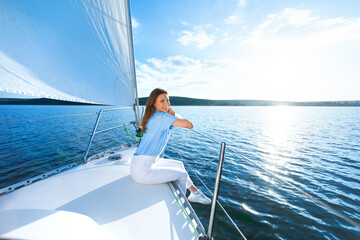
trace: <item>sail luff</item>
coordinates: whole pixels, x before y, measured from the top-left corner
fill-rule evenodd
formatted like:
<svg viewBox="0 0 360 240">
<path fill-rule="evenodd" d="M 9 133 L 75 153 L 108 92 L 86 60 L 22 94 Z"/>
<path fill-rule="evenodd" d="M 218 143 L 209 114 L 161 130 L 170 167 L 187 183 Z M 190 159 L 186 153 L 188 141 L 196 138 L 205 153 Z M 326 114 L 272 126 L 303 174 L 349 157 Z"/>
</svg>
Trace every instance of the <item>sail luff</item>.
<svg viewBox="0 0 360 240">
<path fill-rule="evenodd" d="M 135 110 L 136 120 L 136 124 L 138 128 L 140 125 L 140 120 L 141 122 L 140 116 L 139 99 L 137 85 L 136 73 L 135 56 L 134 48 L 133 44 L 134 44 L 133 38 L 132 25 L 131 12 L 130 5 L 130 1 L 128 0 L 126 0 L 127 14 L 128 21 L 130 26 L 128 29 L 129 43 L 130 49 L 130 60 L 131 68 L 133 75 L 134 84 L 135 98 L 136 112 Z"/>
</svg>

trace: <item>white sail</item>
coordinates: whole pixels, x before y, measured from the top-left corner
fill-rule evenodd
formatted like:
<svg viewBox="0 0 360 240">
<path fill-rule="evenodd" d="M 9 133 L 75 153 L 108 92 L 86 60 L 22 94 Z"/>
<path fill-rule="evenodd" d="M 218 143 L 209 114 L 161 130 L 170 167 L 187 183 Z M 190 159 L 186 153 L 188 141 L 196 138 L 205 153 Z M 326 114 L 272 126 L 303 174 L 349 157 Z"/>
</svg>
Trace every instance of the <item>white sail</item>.
<svg viewBox="0 0 360 240">
<path fill-rule="evenodd" d="M 134 65 L 132 56 L 131 35 L 129 31 L 131 24 L 128 16 L 127 1 L 121 0 L 110 0 L 106 1 L 88 0 L 79 1 L 63 0 L 38 0 L 34 1 L 22 0 L 1 0 L 0 5 L 0 91 L 70 101 L 99 103 L 126 106 L 131 106 L 135 103 L 136 89 Z"/>
</svg>

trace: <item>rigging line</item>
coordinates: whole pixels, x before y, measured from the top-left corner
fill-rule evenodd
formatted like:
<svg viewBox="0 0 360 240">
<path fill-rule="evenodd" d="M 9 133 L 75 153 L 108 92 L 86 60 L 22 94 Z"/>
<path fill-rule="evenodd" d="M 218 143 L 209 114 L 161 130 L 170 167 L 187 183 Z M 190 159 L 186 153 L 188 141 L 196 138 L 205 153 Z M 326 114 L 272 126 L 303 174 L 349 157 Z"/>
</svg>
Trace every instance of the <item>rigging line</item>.
<svg viewBox="0 0 360 240">
<path fill-rule="evenodd" d="M 66 115 L 54 116 L 44 117 L 32 118 L 20 119 L 8 120 L 4 120 L 0 121 L 0 123 L 11 122 L 19 121 L 32 120 L 40 119 L 55 118 L 64 117 L 77 116 L 86 115 L 99 114 L 97 113 L 83 113 L 85 114 L 80 114 Z"/>
<path fill-rule="evenodd" d="M 0 159 L 8 156 L 15 155 L 19 153 L 20 153 L 28 151 L 37 149 L 48 146 L 54 145 L 55 140 L 54 142 L 44 145 L 41 145 L 33 148 L 29 148 L 21 151 L 16 152 L 12 152 L 8 154 L 4 155 L 2 155 L 1 154 Z M 67 142 L 65 141 L 70 141 L 81 138 L 87 137 L 92 134 L 87 135 L 78 137 L 76 137 L 67 139 L 57 142 L 58 143 Z"/>
<path fill-rule="evenodd" d="M 191 170 L 199 180 L 202 184 L 207 190 L 211 195 L 212 193 L 206 185 L 201 179 L 195 171 L 196 170 L 193 170 L 189 164 L 176 149 L 170 144 L 167 145 L 170 146 L 180 157 L 186 164 Z"/>
<path fill-rule="evenodd" d="M 207 190 L 212 197 L 213 195 L 213 194 L 206 185 L 196 173 L 195 170 L 193 170 L 189 164 L 176 149 L 172 145 L 168 144 L 180 157 L 186 164 L 191 170 L 202 184 Z M 245 240 L 247 240 L 243 233 L 241 231 L 237 226 L 235 222 L 233 221 L 231 217 L 227 212 L 218 199 L 217 202 L 223 211 L 227 216 L 235 228 L 242 237 Z"/>
<path fill-rule="evenodd" d="M 131 123 L 127 124 L 125 124 L 114 127 L 100 131 L 95 132 L 94 135 L 101 133 L 102 133 L 113 130 L 119 128 L 126 126 L 131 125 Z M 90 133 L 89 135 L 91 135 Z"/>
<path fill-rule="evenodd" d="M 195 129 L 188 129 L 208 139 L 216 143 L 220 144 L 222 143 L 215 140 L 214 139 L 209 137 L 206 135 L 194 130 Z M 228 145 L 227 148 L 229 148 Z"/>
<path fill-rule="evenodd" d="M 261 166 L 248 158 L 242 155 L 235 150 L 231 148 L 231 147 L 227 145 L 227 148 L 234 153 L 240 157 L 248 161 L 271 175 L 276 178 L 290 186 L 304 195 L 310 199 L 316 202 L 326 209 L 347 222 L 359 229 L 360 229 L 360 223 L 356 222 L 356 221 L 351 219 L 347 216 L 340 212 L 332 208 L 332 207 L 325 203 L 293 184 L 288 181 L 282 177 L 275 174 L 269 170 L 266 169 Z M 205 137 L 215 142 L 220 144 L 221 143 L 203 134 L 192 129 L 189 129 L 196 133 Z"/>
</svg>

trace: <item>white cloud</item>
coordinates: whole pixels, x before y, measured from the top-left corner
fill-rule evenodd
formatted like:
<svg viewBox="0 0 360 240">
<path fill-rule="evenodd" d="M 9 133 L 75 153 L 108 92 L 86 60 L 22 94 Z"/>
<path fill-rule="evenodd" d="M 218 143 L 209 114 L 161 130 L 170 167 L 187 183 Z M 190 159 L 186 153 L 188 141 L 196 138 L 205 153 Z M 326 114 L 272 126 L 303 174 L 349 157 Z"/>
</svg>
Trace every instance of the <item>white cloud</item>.
<svg viewBox="0 0 360 240">
<path fill-rule="evenodd" d="M 202 26 L 195 26 L 192 31 L 181 31 L 180 35 L 182 35 L 176 40 L 178 41 L 183 45 L 193 45 L 197 48 L 202 49 L 214 43 L 214 38 L 216 38 L 212 35 L 209 35 L 204 31 Z"/>
<path fill-rule="evenodd" d="M 235 15 L 231 15 L 233 16 L 230 16 L 226 19 L 225 20 L 226 23 L 229 24 L 233 24 L 237 22 L 238 21 L 238 17 Z"/>
<path fill-rule="evenodd" d="M 182 55 L 176 55 L 178 56 L 173 56 L 169 57 L 166 59 L 161 59 L 153 58 L 146 60 L 151 63 L 157 68 L 164 71 L 171 69 L 183 69 L 181 70 L 189 69 L 193 69 L 199 67 L 201 67 L 201 64 L 199 60 L 192 59 L 184 56 Z"/>
<path fill-rule="evenodd" d="M 223 44 L 228 41 L 232 39 L 228 33 L 225 33 L 222 38 L 220 42 L 222 43 L 220 44 Z"/>
<path fill-rule="evenodd" d="M 268 15 L 266 20 L 255 30 L 252 33 L 253 36 L 258 36 L 269 35 L 277 33 L 286 28 L 293 27 L 293 28 L 307 26 L 318 19 L 310 16 L 312 10 L 301 10 L 286 8 L 279 14 L 272 14 Z"/>
<path fill-rule="evenodd" d="M 185 26 L 189 26 L 191 24 L 185 21 L 181 21 L 181 24 Z"/>
<path fill-rule="evenodd" d="M 190 58 L 182 55 L 178 55 L 165 58 L 152 58 L 146 61 L 148 63 L 137 63 L 137 77 L 141 91 L 140 95 L 145 96 L 153 89 L 157 87 L 161 87 L 168 90 L 173 95 L 190 96 L 194 96 L 206 98 L 209 91 L 215 91 L 225 87 L 225 82 L 230 79 L 236 79 L 235 75 L 242 66 L 242 62 L 227 59 L 213 60 L 202 60 Z M 201 93 L 197 92 L 195 96 L 194 92 L 199 91 L 200 89 L 204 90 Z M 224 96 L 213 96 L 220 98 Z M 223 79 L 223 81 L 219 81 L 219 79 Z"/>
<path fill-rule="evenodd" d="M 301 101 L 354 99 L 358 98 L 359 83 L 358 78 L 359 74 L 358 65 L 360 53 L 360 18 L 347 18 L 343 17 L 323 19 L 311 10 L 287 8 L 277 13 L 268 15 L 261 24 L 254 29 L 246 36 L 243 30 L 238 38 L 239 45 L 230 44 L 236 37 L 232 31 L 227 32 L 217 31 L 212 27 L 185 25 L 189 31 L 183 31 L 178 41 L 185 45 L 193 45 L 201 48 L 199 37 L 195 37 L 205 30 L 216 35 L 216 40 L 223 45 L 207 49 L 211 56 L 217 56 L 219 60 L 200 59 L 190 58 L 184 55 L 171 56 L 166 58 L 152 58 L 142 63 L 137 64 L 140 95 L 145 97 L 156 87 L 162 87 L 168 90 L 171 95 L 216 99 L 264 99 Z M 214 42 L 215 37 L 205 34 Z M 326 91 L 323 90 L 326 85 Z"/>
<path fill-rule="evenodd" d="M 245 7 L 246 5 L 246 0 L 239 0 L 238 2 L 238 6 L 241 7 Z"/>
<path fill-rule="evenodd" d="M 133 16 L 131 19 L 133 29 L 134 28 L 138 28 L 140 25 L 140 24 Z"/>
<path fill-rule="evenodd" d="M 313 16 L 313 10 L 306 10 L 287 8 L 280 13 L 268 15 L 266 20 L 255 29 L 247 39 L 242 43 L 249 43 L 254 45 L 271 46 L 281 46 L 285 45 L 298 46 L 322 46 L 347 41 L 360 41 L 360 18 L 337 18 L 322 20 L 317 16 Z"/>
</svg>

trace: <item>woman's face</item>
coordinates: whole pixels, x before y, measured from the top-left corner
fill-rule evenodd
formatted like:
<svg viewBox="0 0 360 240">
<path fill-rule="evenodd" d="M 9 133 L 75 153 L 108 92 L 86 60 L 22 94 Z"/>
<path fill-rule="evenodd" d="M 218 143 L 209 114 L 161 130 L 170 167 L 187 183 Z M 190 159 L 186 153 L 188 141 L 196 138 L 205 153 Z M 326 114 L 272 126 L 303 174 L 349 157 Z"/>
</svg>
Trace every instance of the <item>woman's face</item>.
<svg viewBox="0 0 360 240">
<path fill-rule="evenodd" d="M 160 112 L 167 112 L 169 108 L 170 104 L 169 97 L 167 94 L 164 93 L 159 95 L 158 96 L 154 104 L 155 109 L 159 111 Z"/>
</svg>

